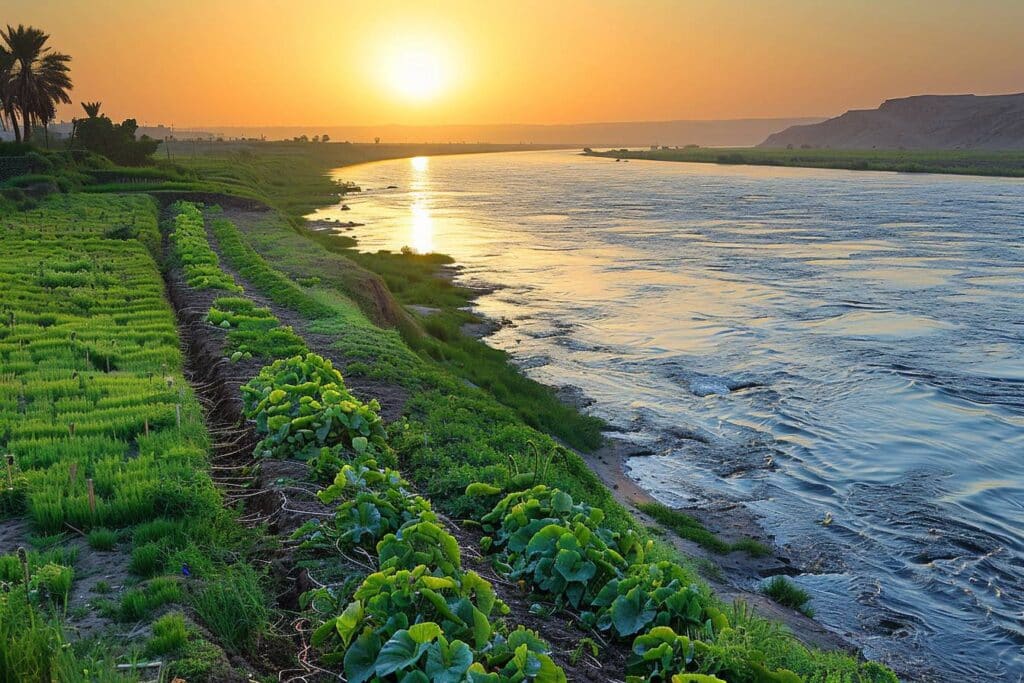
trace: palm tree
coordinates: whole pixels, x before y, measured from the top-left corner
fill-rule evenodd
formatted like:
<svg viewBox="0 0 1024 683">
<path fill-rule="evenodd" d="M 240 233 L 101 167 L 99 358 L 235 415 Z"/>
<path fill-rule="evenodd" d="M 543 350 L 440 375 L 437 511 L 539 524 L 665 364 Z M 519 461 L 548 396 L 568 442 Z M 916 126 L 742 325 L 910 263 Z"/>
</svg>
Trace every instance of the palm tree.
<svg viewBox="0 0 1024 683">
<path fill-rule="evenodd" d="M 13 78 L 13 72 L 15 61 L 11 53 L 0 46 L 0 129 L 7 130 L 8 125 L 14 129 L 16 140 L 20 141 L 20 131 L 16 117 Z"/>
<path fill-rule="evenodd" d="M 24 141 L 30 140 L 32 123 L 41 122 L 45 127 L 54 116 L 57 103 L 70 103 L 68 92 L 72 87 L 68 64 L 70 57 L 62 53 L 54 52 L 46 44 L 50 36 L 39 29 L 19 25 L 16 29 L 8 25 L 5 31 L 0 32 L 6 51 L 10 53 L 14 60 L 10 81 L 16 106 L 20 110 Z"/>
<path fill-rule="evenodd" d="M 99 114 L 102 103 L 97 101 L 92 102 L 81 102 L 81 105 L 89 118 L 96 118 Z"/>
</svg>

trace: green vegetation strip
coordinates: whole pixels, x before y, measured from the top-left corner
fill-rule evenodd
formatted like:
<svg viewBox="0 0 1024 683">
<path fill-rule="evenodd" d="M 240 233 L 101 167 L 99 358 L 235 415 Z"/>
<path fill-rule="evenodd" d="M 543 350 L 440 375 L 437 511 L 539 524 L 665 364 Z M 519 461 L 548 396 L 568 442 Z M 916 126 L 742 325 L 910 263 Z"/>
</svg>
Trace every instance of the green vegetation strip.
<svg viewBox="0 0 1024 683">
<path fill-rule="evenodd" d="M 51 197 L 34 210 L 0 214 L 0 292 L 0 452 L 6 453 L 0 497 L 0 525 L 24 515 L 30 524 L 25 546 L 52 549 L 0 555 L 0 680 L 111 680 L 115 663 L 182 646 L 182 624 L 169 618 L 153 626 L 154 642 L 113 637 L 127 627 L 111 623 L 97 639 L 66 645 L 63 623 L 92 613 L 113 621 L 135 622 L 151 620 L 153 611 L 173 601 L 199 606 L 207 587 L 231 580 L 251 539 L 225 510 L 208 472 L 209 441 L 198 402 L 184 379 L 174 317 L 163 295 L 163 282 L 153 256 L 159 243 L 155 202 L 142 196 L 128 198 L 75 195 Z M 104 562 L 112 572 L 128 570 L 128 578 L 115 589 L 101 581 L 85 602 L 70 599 L 80 553 L 113 553 Z M 257 577 L 253 597 L 264 609 L 248 622 L 246 646 L 270 628 L 266 615 L 267 599 Z M 184 656 L 181 669 L 212 676 L 212 661 L 196 662 Z M 189 626 L 185 636 L 188 646 L 217 650 Z M 210 623 L 206 624 L 227 647 L 239 646 Z M 67 541 L 76 532 L 87 534 L 87 545 Z"/>
<path fill-rule="evenodd" d="M 813 148 L 789 149 L 755 148 L 703 148 L 692 146 L 680 149 L 587 151 L 588 156 L 622 159 L 634 159 L 734 165 L 755 165 L 901 172 L 1020 177 L 1024 176 L 1024 152 L 1017 151 L 923 150 L 848 150 Z"/>
<path fill-rule="evenodd" d="M 637 504 L 639 509 L 673 531 L 681 537 L 695 542 L 707 549 L 717 553 L 727 553 L 739 550 L 744 551 L 754 557 L 763 557 L 770 554 L 771 550 L 754 539 L 748 538 L 732 543 L 726 542 L 707 529 L 696 518 L 656 502 Z"/>
<path fill-rule="evenodd" d="M 228 332 L 226 351 L 232 361 L 256 357 L 269 358 L 284 358 L 308 351 L 302 339 L 288 326 L 283 326 L 268 308 L 255 305 L 248 298 L 234 296 L 215 299 L 206 319 L 213 325 Z M 187 202 L 177 202 L 172 208 L 172 216 L 168 230 L 173 256 L 171 263 L 182 267 L 188 286 L 198 289 L 220 289 L 241 293 L 243 289 L 230 274 L 223 271 L 218 257 L 210 246 L 207 238 L 204 217 L 197 205 Z"/>
</svg>

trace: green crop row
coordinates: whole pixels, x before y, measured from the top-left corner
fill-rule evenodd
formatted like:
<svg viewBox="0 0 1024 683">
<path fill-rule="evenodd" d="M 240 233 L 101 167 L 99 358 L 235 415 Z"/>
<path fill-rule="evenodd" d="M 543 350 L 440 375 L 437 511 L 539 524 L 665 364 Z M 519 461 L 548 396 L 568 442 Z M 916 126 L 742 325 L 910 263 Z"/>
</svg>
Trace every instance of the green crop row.
<svg viewBox="0 0 1024 683">
<path fill-rule="evenodd" d="M 304 459 L 332 457 L 340 466 L 331 484 L 317 494 L 323 504 L 336 506 L 331 521 L 310 523 L 297 530 L 305 548 L 329 553 L 357 548 L 376 549 L 378 571 L 366 576 L 347 603 L 325 587 L 303 598 L 327 617 L 310 639 L 326 665 L 339 665 L 349 683 L 397 681 L 563 682 L 566 675 L 550 658 L 548 645 L 536 634 L 520 627 L 511 631 L 493 620 L 509 611 L 488 582 L 472 571 L 464 571 L 457 540 L 439 525 L 428 501 L 412 492 L 397 470 L 379 466 L 375 456 L 391 457 L 376 403 L 362 404 L 346 390 L 341 374 L 328 361 L 314 354 L 274 362 L 242 388 L 246 414 L 265 437 L 256 450 L 266 455 Z"/>
<path fill-rule="evenodd" d="M 207 455 L 210 443 L 199 404 L 183 376 L 179 339 L 157 264 L 160 242 L 156 203 L 144 196 L 54 195 L 30 210 L 0 215 L 0 475 L 0 524 L 20 524 L 11 517 L 25 517 L 29 523 L 26 545 L 57 548 L 43 553 L 27 552 L 25 566 L 15 554 L 0 558 L 0 680 L 133 680 L 134 674 L 115 674 L 114 660 L 141 656 L 144 644 L 112 638 L 124 628 L 115 621 L 141 621 L 165 603 L 197 599 L 201 586 L 222 576 L 226 564 L 239 562 L 239 551 L 250 541 L 225 509 L 208 473 Z M 116 575 L 118 566 L 131 574 L 121 587 L 97 582 L 94 596 L 77 595 L 74 547 L 88 553 L 110 553 L 102 560 Z M 69 643 L 63 634 L 67 620 L 82 618 L 92 610 L 99 625 L 111 619 L 95 641 Z M 89 543 L 66 544 L 80 533 Z"/>
<path fill-rule="evenodd" d="M 215 300 L 207 315 L 207 322 L 227 332 L 225 353 L 233 361 L 255 358 L 285 358 L 308 351 L 304 342 L 289 326 L 283 326 L 268 308 L 258 306 L 248 299 L 237 296 L 224 296 Z M 182 268 L 188 285 L 198 289 L 221 289 L 237 292 L 244 291 L 232 276 L 221 268 L 219 259 L 208 242 L 203 214 L 197 205 L 189 202 L 177 202 L 172 208 L 172 217 L 168 223 L 169 237 L 174 246 L 173 262 Z"/>
<path fill-rule="evenodd" d="M 191 287 L 199 289 L 221 289 L 229 291 L 241 292 L 242 288 L 236 284 L 230 275 L 222 271 L 218 257 L 207 241 L 203 215 L 196 205 L 186 202 L 177 202 L 174 207 L 173 226 L 168 235 L 173 247 L 174 258 L 184 272 L 187 284 Z"/>
<path fill-rule="evenodd" d="M 807 680 L 896 681 L 892 673 L 877 664 L 848 661 L 843 670 L 837 672 L 833 658 L 817 659 L 812 652 L 788 653 L 783 657 L 754 648 L 747 634 L 751 621 L 742 609 L 730 610 L 718 601 L 691 571 L 670 561 L 644 561 L 646 547 L 631 533 L 621 534 L 604 525 L 605 513 L 599 508 L 575 502 L 569 494 L 542 484 L 502 496 L 481 520 L 484 531 L 492 534 L 481 541 L 485 549 L 495 553 L 496 566 L 512 579 L 525 581 L 540 593 L 582 611 L 580 621 L 621 640 L 632 639 L 632 657 L 627 664 L 628 682 L 668 681 L 693 674 L 723 678 L 728 681 L 755 681 L 791 683 Z M 493 499 L 503 491 L 487 484 L 471 485 L 467 493 Z M 780 633 L 778 638 L 788 640 L 792 650 L 802 649 L 795 641 Z"/>
</svg>

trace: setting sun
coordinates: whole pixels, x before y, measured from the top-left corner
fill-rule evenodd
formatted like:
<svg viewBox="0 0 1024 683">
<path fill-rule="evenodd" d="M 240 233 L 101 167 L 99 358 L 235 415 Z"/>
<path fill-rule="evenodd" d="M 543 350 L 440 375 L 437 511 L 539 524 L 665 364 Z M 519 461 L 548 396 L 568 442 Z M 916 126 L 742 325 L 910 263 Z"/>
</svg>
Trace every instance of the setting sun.
<svg viewBox="0 0 1024 683">
<path fill-rule="evenodd" d="M 386 82 L 393 92 L 405 99 L 420 101 L 433 99 L 447 86 L 448 76 L 443 59 L 437 50 L 428 45 L 401 46 L 391 53 L 386 60 Z"/>
</svg>

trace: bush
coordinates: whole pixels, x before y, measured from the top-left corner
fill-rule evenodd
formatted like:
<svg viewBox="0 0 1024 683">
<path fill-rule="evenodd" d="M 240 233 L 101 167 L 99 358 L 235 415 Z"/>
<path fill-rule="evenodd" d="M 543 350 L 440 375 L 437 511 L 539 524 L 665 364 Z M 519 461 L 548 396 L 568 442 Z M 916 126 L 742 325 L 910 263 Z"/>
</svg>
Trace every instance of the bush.
<svg viewBox="0 0 1024 683">
<path fill-rule="evenodd" d="M 364 405 L 346 389 L 340 372 L 334 369 L 332 363 L 318 355 L 310 353 L 303 357 L 298 356 L 265 366 L 255 378 L 242 387 L 245 416 L 255 420 L 257 432 L 266 435 L 257 446 L 256 452 L 265 457 L 288 457 L 308 459 L 316 455 L 321 447 L 343 445 L 355 454 L 366 454 L 386 450 L 386 433 L 378 413 L 380 405 L 374 400 Z"/>
</svg>

